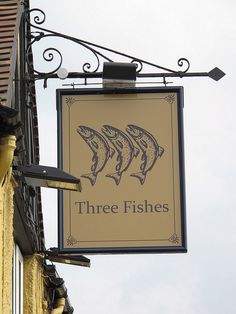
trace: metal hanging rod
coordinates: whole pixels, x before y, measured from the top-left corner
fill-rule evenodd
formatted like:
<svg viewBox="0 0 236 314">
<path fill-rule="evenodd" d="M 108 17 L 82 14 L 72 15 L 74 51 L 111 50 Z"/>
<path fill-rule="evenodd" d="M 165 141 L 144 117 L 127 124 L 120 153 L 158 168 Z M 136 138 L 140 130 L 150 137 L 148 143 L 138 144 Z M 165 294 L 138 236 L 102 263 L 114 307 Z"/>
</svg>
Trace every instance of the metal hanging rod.
<svg viewBox="0 0 236 314">
<path fill-rule="evenodd" d="M 103 78 L 102 65 L 105 62 L 120 62 L 120 60 L 115 61 L 106 55 L 105 53 L 113 54 L 115 58 L 120 57 L 127 59 L 127 62 L 136 64 L 136 78 L 163 78 L 163 84 L 167 84 L 165 78 L 170 77 L 184 78 L 182 77 L 209 77 L 217 81 L 223 77 L 226 74 L 217 67 L 208 72 L 188 72 L 190 67 L 190 62 L 185 58 L 180 58 L 177 62 L 179 70 L 175 70 L 155 64 L 139 58 L 99 45 L 45 28 L 41 26 L 46 20 L 46 15 L 42 10 L 35 8 L 36 9 L 26 10 L 24 16 L 26 22 L 30 28 L 30 42 L 28 45 L 26 53 L 26 60 L 27 64 L 30 69 L 29 73 L 26 78 L 28 80 L 44 80 L 44 87 L 47 87 L 47 80 L 53 78 L 59 79 L 58 72 L 61 68 L 62 70 L 63 58 L 62 53 L 57 48 L 51 47 L 45 49 L 42 54 L 44 61 L 49 62 L 55 61 L 56 56 L 58 59 L 58 64 L 52 71 L 44 72 L 37 70 L 33 67 L 31 60 L 32 48 L 34 44 L 42 41 L 47 38 L 61 38 L 67 40 L 76 44 L 90 52 L 93 57 L 93 65 L 91 61 L 82 63 L 78 67 L 76 67 L 82 71 L 67 73 L 65 78 L 82 78 L 86 79 L 97 78 Z M 148 66 L 165 72 L 143 73 L 144 66 Z"/>
<path fill-rule="evenodd" d="M 70 83 L 62 84 L 62 86 L 66 86 L 69 87 L 69 86 L 73 88 L 76 86 L 89 86 L 93 85 L 94 86 L 103 85 L 103 83 L 101 82 L 92 82 L 86 83 L 88 82 L 79 83 L 75 83 L 74 82 Z M 144 85 L 149 84 L 149 85 L 153 84 L 156 85 L 163 84 L 163 81 L 140 81 L 135 83 L 138 85 L 138 84 L 140 85 Z M 174 82 L 168 82 L 170 81 L 166 82 L 165 81 L 165 85 L 171 84 Z"/>
</svg>

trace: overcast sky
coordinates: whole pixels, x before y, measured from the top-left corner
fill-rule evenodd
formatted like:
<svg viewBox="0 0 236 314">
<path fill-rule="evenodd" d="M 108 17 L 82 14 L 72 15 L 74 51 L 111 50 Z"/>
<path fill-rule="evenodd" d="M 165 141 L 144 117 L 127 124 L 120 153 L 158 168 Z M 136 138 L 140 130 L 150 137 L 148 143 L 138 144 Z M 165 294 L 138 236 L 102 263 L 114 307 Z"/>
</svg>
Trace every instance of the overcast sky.
<svg viewBox="0 0 236 314">
<path fill-rule="evenodd" d="M 39 7 L 45 12 L 47 18 L 44 27 L 121 51 L 126 53 L 169 68 L 178 69 L 177 60 L 181 57 L 186 57 L 191 63 L 190 71 L 208 71 L 218 65 L 227 75 L 218 82 L 205 78 L 190 78 L 173 80 L 175 85 L 184 86 L 185 96 L 184 121 L 185 133 L 185 152 L 188 254 L 90 256 L 92 265 L 90 269 L 81 267 L 57 265 L 58 272 L 65 280 L 71 302 L 76 313 L 87 314 L 150 314 L 154 313 L 167 314 L 236 314 L 235 290 L 236 291 L 235 265 L 236 227 L 235 159 L 236 133 L 235 118 L 236 114 L 235 95 L 236 1 L 232 0 L 221 1 L 217 0 L 180 1 L 134 0 L 121 1 L 109 0 L 66 1 L 58 0 L 32 0 L 31 7 Z M 49 80 L 47 89 L 43 90 L 41 81 L 37 85 L 37 100 L 39 120 L 41 164 L 57 166 L 57 145 L 55 89 L 60 87 L 69 81 Z M 45 71 L 50 68 L 41 58 L 40 49 L 52 47 L 59 48 L 64 56 L 63 66 L 70 71 L 81 71 L 81 65 L 91 58 L 84 50 L 63 40 L 57 41 L 52 39 L 34 49 L 35 68 L 40 71 Z M 46 242 L 47 247 L 57 246 L 57 210 L 56 191 L 43 189 L 43 208 Z"/>
</svg>

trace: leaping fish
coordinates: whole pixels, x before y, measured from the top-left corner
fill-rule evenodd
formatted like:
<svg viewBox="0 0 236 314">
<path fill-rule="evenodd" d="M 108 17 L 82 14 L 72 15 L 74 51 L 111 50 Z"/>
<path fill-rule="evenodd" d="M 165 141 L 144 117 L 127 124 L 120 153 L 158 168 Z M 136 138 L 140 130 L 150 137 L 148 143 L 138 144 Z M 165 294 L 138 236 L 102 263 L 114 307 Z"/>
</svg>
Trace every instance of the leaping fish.
<svg viewBox="0 0 236 314">
<path fill-rule="evenodd" d="M 134 157 L 137 157 L 139 153 L 139 149 L 136 147 L 134 147 L 134 145 L 130 138 L 122 131 L 112 126 L 108 125 L 104 125 L 102 128 L 103 133 L 109 140 L 113 145 L 118 153 L 117 159 L 118 163 L 116 166 L 116 171 L 115 173 L 107 174 L 106 176 L 114 179 L 116 183 L 116 185 L 119 185 L 123 172 L 125 172 L 129 167 Z"/>
<path fill-rule="evenodd" d="M 89 179 L 92 185 L 94 185 L 96 181 L 98 173 L 102 171 L 109 159 L 113 157 L 115 150 L 109 146 L 108 142 L 107 141 L 100 133 L 93 129 L 89 128 L 90 127 L 80 125 L 79 127 L 78 125 L 77 131 L 79 134 L 88 145 L 92 151 L 93 155 L 92 159 L 93 163 L 91 167 L 91 173 L 85 174 L 82 175 L 82 177 Z"/>
<path fill-rule="evenodd" d="M 164 152 L 163 148 L 159 146 L 155 138 L 149 132 L 142 128 L 134 125 L 127 125 L 129 126 L 125 129 L 128 133 L 137 144 L 143 152 L 142 157 L 142 161 L 140 168 L 141 172 L 131 174 L 131 176 L 136 177 L 137 177 L 142 185 L 144 184 L 146 178 L 147 172 L 151 170 L 155 164 L 157 160 L 158 157 L 161 157 Z"/>
</svg>

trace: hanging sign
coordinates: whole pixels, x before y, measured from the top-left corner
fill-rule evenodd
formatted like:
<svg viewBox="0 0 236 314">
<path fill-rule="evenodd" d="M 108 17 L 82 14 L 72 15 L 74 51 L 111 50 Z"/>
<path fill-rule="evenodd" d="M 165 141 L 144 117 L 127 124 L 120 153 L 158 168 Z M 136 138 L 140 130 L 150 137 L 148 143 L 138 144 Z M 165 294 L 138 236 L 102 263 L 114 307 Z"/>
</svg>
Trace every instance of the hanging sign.
<svg viewBox="0 0 236 314">
<path fill-rule="evenodd" d="M 183 92 L 181 87 L 166 88 L 95 89 L 63 90 L 57 90 L 59 167 L 82 180 L 82 192 L 59 191 L 59 250 L 64 252 L 97 253 L 186 252 L 185 217 L 184 167 L 183 144 L 183 123 L 182 119 L 183 105 Z"/>
</svg>

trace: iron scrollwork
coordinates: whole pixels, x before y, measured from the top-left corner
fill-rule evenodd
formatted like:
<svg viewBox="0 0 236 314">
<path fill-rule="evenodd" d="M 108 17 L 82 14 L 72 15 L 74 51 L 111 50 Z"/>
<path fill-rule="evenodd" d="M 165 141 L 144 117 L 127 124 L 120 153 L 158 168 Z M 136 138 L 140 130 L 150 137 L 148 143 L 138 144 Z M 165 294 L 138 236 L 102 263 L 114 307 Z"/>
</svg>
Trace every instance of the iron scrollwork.
<svg viewBox="0 0 236 314">
<path fill-rule="evenodd" d="M 181 77 L 189 70 L 190 62 L 185 58 L 178 59 L 178 65 L 181 71 L 171 69 L 131 56 L 127 54 L 86 41 L 50 30 L 42 27 L 42 25 L 46 20 L 46 15 L 41 9 L 35 8 L 25 12 L 25 18 L 31 30 L 30 37 L 30 42 L 27 48 L 26 56 L 27 64 L 32 67 L 32 65 L 29 60 L 30 53 L 34 44 L 46 38 L 52 37 L 57 38 L 61 38 L 68 40 L 77 44 L 91 52 L 94 58 L 95 62 L 93 65 L 89 62 L 85 62 L 81 67 L 85 78 L 88 73 L 92 78 L 91 74 L 99 73 L 102 61 L 114 62 L 114 60 L 104 54 L 109 53 L 119 56 L 127 58 L 131 63 L 135 63 L 137 66 L 137 76 L 141 73 L 145 65 L 165 71 L 164 76 L 168 76 L 168 73 L 172 74 L 175 76 Z M 47 62 L 55 61 L 56 57 L 59 59 L 58 64 L 52 71 L 44 72 L 34 69 L 32 69 L 34 74 L 34 79 L 43 79 L 45 80 L 56 75 L 57 71 L 61 68 L 63 61 L 62 53 L 56 48 L 51 47 L 43 50 L 43 59 Z"/>
<path fill-rule="evenodd" d="M 90 52 L 94 60 L 93 64 L 89 61 L 82 63 L 81 68 L 81 72 L 70 72 L 68 78 L 83 78 L 87 81 L 87 78 L 102 78 L 102 71 L 101 66 L 104 61 L 111 62 L 119 62 L 118 57 L 122 57 L 122 61 L 125 58 L 129 62 L 136 64 L 136 77 L 143 78 L 158 77 L 163 79 L 163 83 L 166 84 L 166 77 L 197 77 L 202 76 L 209 77 L 217 81 L 223 77 L 226 74 L 217 67 L 208 72 L 189 72 L 190 64 L 189 60 L 185 58 L 180 58 L 177 62 L 179 69 L 175 70 L 155 64 L 139 58 L 90 42 L 64 34 L 42 27 L 42 25 L 46 20 L 46 15 L 42 10 L 35 8 L 36 9 L 26 10 L 24 16 L 30 30 L 30 42 L 28 45 L 26 55 L 26 60 L 31 73 L 30 78 L 34 80 L 43 79 L 44 81 L 44 85 L 46 88 L 46 82 L 48 78 L 58 78 L 57 72 L 61 67 L 63 63 L 63 57 L 61 52 L 55 47 L 46 48 L 42 55 L 45 62 L 54 62 L 57 57 L 58 62 L 57 66 L 52 70 L 48 72 L 39 71 L 33 68 L 31 56 L 32 48 L 35 43 L 47 38 L 60 38 L 76 44 Z M 161 73 L 143 73 L 144 67 L 148 66 L 159 71 L 165 71 Z M 106 54 L 114 56 L 115 60 L 107 56 Z"/>
</svg>

